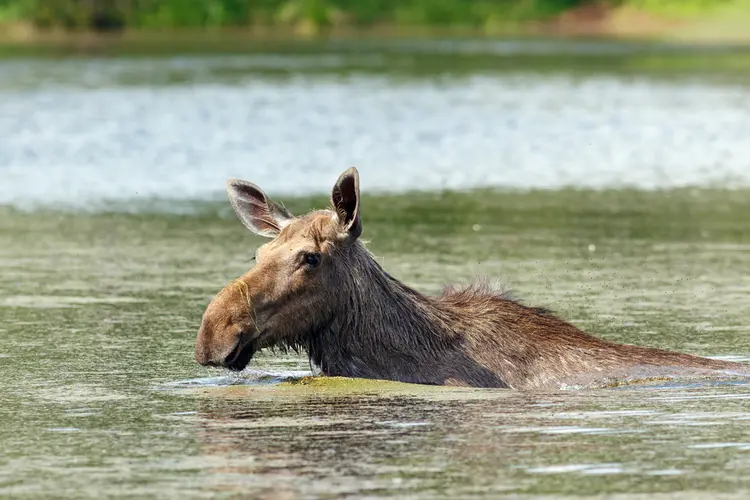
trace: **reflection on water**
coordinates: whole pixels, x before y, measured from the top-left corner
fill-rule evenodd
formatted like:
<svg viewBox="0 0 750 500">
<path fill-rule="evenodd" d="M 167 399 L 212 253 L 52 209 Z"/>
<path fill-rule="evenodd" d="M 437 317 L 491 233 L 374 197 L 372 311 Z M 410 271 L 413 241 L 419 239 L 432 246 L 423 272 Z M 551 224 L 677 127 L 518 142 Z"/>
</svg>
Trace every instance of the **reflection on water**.
<svg viewBox="0 0 750 500">
<path fill-rule="evenodd" d="M 163 384 L 164 388 L 218 387 L 222 386 L 239 385 L 272 385 L 296 380 L 306 377 L 314 375 L 313 371 L 297 371 L 275 372 L 254 370 L 249 368 L 239 372 L 222 371 L 222 375 L 213 377 L 205 377 L 175 381 Z"/>
<path fill-rule="evenodd" d="M 240 491 L 249 476 L 255 487 L 288 489 L 294 493 L 343 495 L 390 494 L 453 498 L 478 492 L 491 495 L 503 492 L 538 494 L 575 494 L 599 492 L 667 491 L 694 487 L 723 490 L 722 480 L 715 473 L 728 463 L 747 468 L 750 460 L 746 422 L 750 417 L 746 405 L 725 402 L 720 410 L 708 401 L 678 405 L 669 397 L 678 394 L 688 398 L 701 390 L 683 387 L 669 390 L 611 391 L 583 394 L 523 394 L 501 391 L 477 391 L 419 390 L 417 395 L 342 393 L 281 392 L 276 396 L 250 387 L 244 392 L 203 391 L 197 415 L 192 418 L 204 454 L 222 458 L 222 465 L 211 469 L 207 478 L 212 487 Z M 746 387 L 737 389 L 745 399 L 750 398 Z M 294 476 L 293 486 L 284 478 Z"/>
</svg>

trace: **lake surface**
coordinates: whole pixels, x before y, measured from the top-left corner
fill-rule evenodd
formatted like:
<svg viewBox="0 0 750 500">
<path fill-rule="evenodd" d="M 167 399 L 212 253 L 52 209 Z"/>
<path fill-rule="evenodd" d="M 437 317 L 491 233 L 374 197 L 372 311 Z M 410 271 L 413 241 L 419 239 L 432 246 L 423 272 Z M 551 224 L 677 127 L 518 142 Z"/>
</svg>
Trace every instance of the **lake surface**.
<svg viewBox="0 0 750 500">
<path fill-rule="evenodd" d="M 446 44 L 323 46 L 316 52 L 293 45 L 275 53 L 243 54 L 0 60 L 0 202 L 28 206 L 45 205 L 106 206 L 103 200 L 215 198 L 228 177 L 250 177 L 269 192 L 302 195 L 324 192 L 344 167 L 357 164 L 370 191 L 457 189 L 476 187 L 557 188 L 568 186 L 653 188 L 691 185 L 750 186 L 750 51 L 721 53 L 688 52 L 623 45 L 527 42 Z"/>
<path fill-rule="evenodd" d="M 257 240 L 232 215 L 222 192 L 227 176 L 251 179 L 298 213 L 323 205 L 336 175 L 354 163 L 362 177 L 364 236 L 388 272 L 426 293 L 438 293 L 444 284 L 489 276 L 527 302 L 545 306 L 601 338 L 750 362 L 750 96 L 748 55 L 731 50 L 715 53 L 611 44 L 435 42 L 431 44 L 295 47 L 237 54 L 0 60 L 0 339 L 0 496 L 10 498 L 377 498 L 545 497 L 606 495 L 610 498 L 745 498 L 750 492 L 750 385 L 746 382 L 673 382 L 603 390 L 538 393 L 427 387 L 367 381 L 298 378 L 312 373 L 306 359 L 294 355 L 262 354 L 241 375 L 200 367 L 193 360 L 193 343 L 205 304 L 225 283 L 248 270 Z"/>
</svg>

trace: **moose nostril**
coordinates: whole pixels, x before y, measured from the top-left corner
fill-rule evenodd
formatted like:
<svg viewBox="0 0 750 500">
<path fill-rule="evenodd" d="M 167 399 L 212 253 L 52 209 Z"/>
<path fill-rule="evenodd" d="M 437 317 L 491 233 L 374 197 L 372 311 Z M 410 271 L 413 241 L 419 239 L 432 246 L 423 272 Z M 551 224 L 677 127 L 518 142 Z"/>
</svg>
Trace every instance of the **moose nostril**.
<svg viewBox="0 0 750 500">
<path fill-rule="evenodd" d="M 207 361 L 206 357 L 203 351 L 204 350 L 196 349 L 194 356 L 197 363 L 204 366 Z"/>
<path fill-rule="evenodd" d="M 196 360 L 200 365 L 210 367 L 217 367 L 221 366 L 221 363 L 211 359 L 204 356 L 196 356 Z"/>
<path fill-rule="evenodd" d="M 196 346 L 195 353 L 195 359 L 198 364 L 205 366 L 212 366 L 214 363 L 212 359 L 211 353 L 209 349 L 203 346 Z"/>
</svg>

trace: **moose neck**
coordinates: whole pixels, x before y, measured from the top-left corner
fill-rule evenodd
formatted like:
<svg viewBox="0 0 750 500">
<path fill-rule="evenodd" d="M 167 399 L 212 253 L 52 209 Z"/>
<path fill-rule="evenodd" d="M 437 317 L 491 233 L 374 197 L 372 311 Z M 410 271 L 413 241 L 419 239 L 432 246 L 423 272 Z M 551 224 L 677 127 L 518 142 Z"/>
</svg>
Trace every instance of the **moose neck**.
<svg viewBox="0 0 750 500">
<path fill-rule="evenodd" d="M 429 383 L 430 372 L 438 371 L 445 354 L 450 350 L 453 337 L 441 312 L 431 300 L 386 274 L 380 266 L 360 243 L 354 243 L 359 247 L 352 249 L 355 262 L 347 266 L 348 274 L 340 283 L 341 295 L 332 320 L 328 326 L 311 336 L 308 346 L 309 358 L 327 375 L 386 379 Z"/>
</svg>

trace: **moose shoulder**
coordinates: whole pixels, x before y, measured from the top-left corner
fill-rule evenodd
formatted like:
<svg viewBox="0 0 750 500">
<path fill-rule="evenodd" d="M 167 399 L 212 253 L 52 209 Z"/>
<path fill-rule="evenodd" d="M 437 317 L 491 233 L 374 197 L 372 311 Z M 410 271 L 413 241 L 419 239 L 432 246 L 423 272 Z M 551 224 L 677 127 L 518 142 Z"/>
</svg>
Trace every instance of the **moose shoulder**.
<svg viewBox="0 0 750 500">
<path fill-rule="evenodd" d="M 196 340 L 195 358 L 200 364 L 242 370 L 259 350 L 273 346 L 305 351 L 325 375 L 381 379 L 427 384 L 524 389 L 555 388 L 570 384 L 598 385 L 639 372 L 650 376 L 671 371 L 698 373 L 748 373 L 748 365 L 704 358 L 670 351 L 611 343 L 587 334 L 545 310 L 521 305 L 500 293 L 480 287 L 446 290 L 442 296 L 424 296 L 386 273 L 359 240 L 362 230 L 358 172 L 353 168 L 345 171 L 334 185 L 331 196 L 332 208 L 297 217 L 269 199 L 255 184 L 235 179 L 228 182 L 229 199 L 240 221 L 253 232 L 271 239 L 257 250 L 255 267 L 220 291 L 206 309 Z"/>
</svg>

